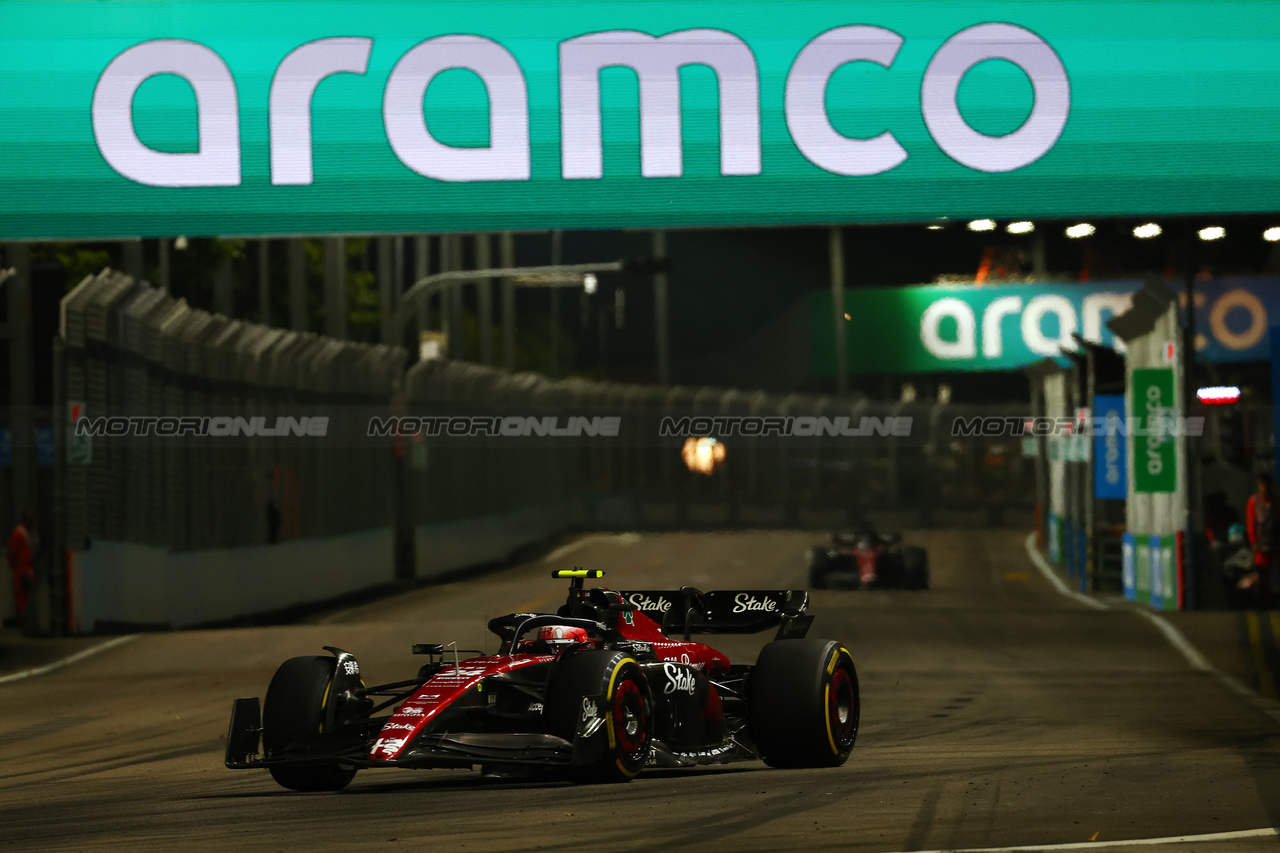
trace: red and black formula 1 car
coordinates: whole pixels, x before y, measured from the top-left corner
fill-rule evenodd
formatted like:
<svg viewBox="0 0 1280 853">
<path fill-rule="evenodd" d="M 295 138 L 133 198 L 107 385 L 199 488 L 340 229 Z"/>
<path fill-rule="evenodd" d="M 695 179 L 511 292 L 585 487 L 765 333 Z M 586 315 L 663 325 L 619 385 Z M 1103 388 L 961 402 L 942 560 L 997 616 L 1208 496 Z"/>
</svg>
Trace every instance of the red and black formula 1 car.
<svg viewBox="0 0 1280 853">
<path fill-rule="evenodd" d="M 647 766 L 672 767 L 760 759 L 776 767 L 831 767 L 843 764 L 853 748 L 859 724 L 860 699 L 856 669 L 848 649 L 835 641 L 803 639 L 812 622 L 804 591 L 749 590 L 701 592 L 688 586 L 674 591 L 620 592 L 583 586 L 583 578 L 601 578 L 601 571 L 573 570 L 552 573 L 571 582 L 567 603 L 555 614 L 516 613 L 492 619 L 488 626 L 501 640 L 500 653 L 461 658 L 441 644 L 414 644 L 413 652 L 429 658 L 413 679 L 366 687 L 356 658 L 341 649 L 325 647 L 333 656 L 295 657 L 280 665 L 260 709 L 257 697 L 235 699 L 225 753 L 228 769 L 266 768 L 283 787 L 304 791 L 341 790 L 362 768 L 469 768 L 477 765 L 493 776 L 556 774 L 578 781 L 627 781 Z M 722 653 L 690 638 L 693 633 L 750 633 L 777 627 L 777 636 L 762 649 L 755 665 L 732 664 Z"/>
<path fill-rule="evenodd" d="M 867 525 L 857 530 L 833 533 L 831 546 L 813 546 L 807 553 L 809 587 L 813 589 L 879 589 L 890 588 L 927 590 L 930 582 L 927 552 L 923 548 L 903 545 L 900 535 L 878 533 Z"/>
</svg>

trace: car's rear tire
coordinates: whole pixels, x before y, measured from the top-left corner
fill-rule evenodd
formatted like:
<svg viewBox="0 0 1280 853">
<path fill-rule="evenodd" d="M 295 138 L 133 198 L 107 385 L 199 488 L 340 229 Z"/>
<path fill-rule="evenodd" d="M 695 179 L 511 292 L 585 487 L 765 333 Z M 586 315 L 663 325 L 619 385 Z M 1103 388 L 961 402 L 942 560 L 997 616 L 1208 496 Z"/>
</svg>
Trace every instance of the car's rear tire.
<svg viewBox="0 0 1280 853">
<path fill-rule="evenodd" d="M 263 707 L 262 736 L 265 755 L 269 758 L 303 736 L 322 734 L 326 703 L 334 676 L 336 661 L 333 657 L 309 656 L 289 659 L 278 668 L 269 686 Z M 357 770 L 334 765 L 270 766 L 269 771 L 277 783 L 292 790 L 313 792 L 340 790 L 350 783 Z"/>
<path fill-rule="evenodd" d="M 904 585 L 907 589 L 918 590 L 925 590 L 929 589 L 930 580 L 927 553 L 925 549 L 918 547 L 909 547 L 904 549 L 903 554 Z"/>
<path fill-rule="evenodd" d="M 855 744 L 860 716 L 860 697 L 856 670 L 850 653 L 839 643 L 825 640 L 791 639 L 772 642 L 763 647 L 748 684 L 748 700 L 750 732 L 762 759 L 773 767 L 831 767 L 843 765 Z"/>
<path fill-rule="evenodd" d="M 584 697 L 604 696 L 603 706 L 597 710 L 604 717 L 603 730 L 595 736 L 603 739 L 602 749 L 590 763 L 571 769 L 570 776 L 574 781 L 594 783 L 630 781 L 642 770 L 648 760 L 652 743 L 654 726 L 653 704 L 648 685 L 637 662 L 626 653 L 607 651 L 585 651 L 560 659 L 553 667 L 548 684 L 545 716 L 549 732 L 572 742 L 582 721 Z"/>
<path fill-rule="evenodd" d="M 828 585 L 826 575 L 830 568 L 829 554 L 825 548 L 815 546 L 809 549 L 807 555 L 809 589 L 826 589 Z"/>
</svg>

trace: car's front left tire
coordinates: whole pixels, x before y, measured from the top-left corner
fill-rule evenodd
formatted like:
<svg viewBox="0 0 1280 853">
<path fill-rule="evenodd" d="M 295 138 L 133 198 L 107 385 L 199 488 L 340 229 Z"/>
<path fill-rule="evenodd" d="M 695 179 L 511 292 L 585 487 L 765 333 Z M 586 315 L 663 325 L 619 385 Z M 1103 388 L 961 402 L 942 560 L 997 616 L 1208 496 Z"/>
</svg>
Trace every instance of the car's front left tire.
<svg viewBox="0 0 1280 853">
<path fill-rule="evenodd" d="M 281 754 L 290 744 L 307 735 L 322 734 L 326 707 L 335 671 L 336 659 L 324 656 L 308 656 L 289 659 L 278 668 L 269 686 L 263 708 L 262 727 L 263 748 L 267 758 Z M 277 783 L 290 790 L 312 792 L 340 790 L 350 783 L 357 770 L 334 765 L 269 766 L 269 771 Z"/>
</svg>

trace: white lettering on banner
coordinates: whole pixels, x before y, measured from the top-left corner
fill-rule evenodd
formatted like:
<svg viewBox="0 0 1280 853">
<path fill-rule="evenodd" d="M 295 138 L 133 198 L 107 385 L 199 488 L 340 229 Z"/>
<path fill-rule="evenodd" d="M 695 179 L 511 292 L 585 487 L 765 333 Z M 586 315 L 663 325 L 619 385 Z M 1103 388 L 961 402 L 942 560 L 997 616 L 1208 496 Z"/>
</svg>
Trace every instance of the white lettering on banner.
<svg viewBox="0 0 1280 853">
<path fill-rule="evenodd" d="M 759 600 L 747 593 L 740 593 L 735 596 L 734 600 L 735 604 L 732 610 L 733 613 L 741 613 L 749 611 L 775 611 L 777 606 L 773 599 L 769 598 Z"/>
<path fill-rule="evenodd" d="M 1000 358 L 1003 353 L 1003 340 L 1001 326 L 1001 321 L 1007 316 L 1017 315 L 1022 309 L 1022 298 L 1015 296 L 1006 296 L 995 299 L 983 313 L 982 326 L 982 351 L 985 358 Z"/>
<path fill-rule="evenodd" d="M 801 51 L 792 65 L 786 84 L 785 109 L 788 127 L 794 142 L 809 161 L 829 172 L 851 176 L 874 175 L 893 169 L 908 158 L 908 154 L 888 130 L 871 139 L 851 139 L 840 134 L 833 128 L 826 110 L 826 94 L 830 78 L 839 67 L 855 61 L 868 61 L 889 69 L 904 39 L 890 30 L 871 26 L 849 26 L 828 31 L 809 42 Z"/>
<path fill-rule="evenodd" d="M 1082 337 L 1093 343 L 1102 343 L 1104 316 L 1120 315 L 1132 305 L 1132 294 L 1114 292 L 1099 292 L 1084 296 L 1080 317 L 1067 296 L 1052 294 L 1033 296 L 1024 304 L 1020 296 L 1002 296 L 992 300 L 981 312 L 981 353 L 984 358 L 994 360 L 1005 357 L 1004 320 L 1018 317 L 1018 335 L 1025 346 L 1036 355 L 1051 356 L 1057 354 L 1060 347 L 1072 351 L 1076 346 L 1071 334 L 1082 325 Z M 976 323 L 974 308 L 957 297 L 943 297 L 930 304 L 921 315 L 920 336 L 926 351 L 937 358 L 952 360 L 975 358 L 977 348 L 974 330 Z M 956 336 L 953 341 L 943 337 L 939 324 L 948 317 L 956 321 Z M 1044 320 L 1052 314 L 1058 325 L 1057 335 L 1051 336 L 1045 333 Z M 1117 337 L 1111 343 L 1117 351 L 1124 352 L 1123 343 Z"/>
<path fill-rule="evenodd" d="M 1055 51 L 1036 34 L 1023 28 L 1003 23 L 988 23 L 971 27 L 953 36 L 935 53 L 926 70 L 921 91 L 922 111 L 931 136 L 948 156 L 965 166 L 982 172 L 1007 172 L 1030 165 L 1052 149 L 1064 129 L 1070 109 L 1070 88 L 1066 71 Z M 1004 136 L 994 137 L 981 134 L 967 124 L 956 101 L 962 78 L 975 66 L 990 59 L 1003 59 L 1019 67 L 1030 79 L 1034 92 L 1034 103 L 1030 115 L 1020 128 Z"/>
<path fill-rule="evenodd" d="M 448 35 L 424 41 L 408 51 L 394 66 L 385 86 L 383 108 L 384 124 L 388 141 L 399 160 L 418 174 L 444 181 L 529 180 L 531 172 L 526 81 L 515 58 L 495 41 L 472 35 Z M 442 144 L 432 136 L 426 124 L 423 101 L 428 86 L 437 74 L 455 67 L 470 70 L 482 78 L 489 96 L 489 145 L 485 147 L 455 147 Z"/>
<path fill-rule="evenodd" d="M 1164 441 L 1162 430 L 1158 429 L 1148 434 L 1146 439 L 1147 455 L 1147 472 L 1152 476 L 1159 476 L 1163 469 L 1163 459 L 1160 452 Z M 1158 386 L 1152 384 L 1146 388 L 1146 408 L 1148 415 L 1148 424 L 1164 423 L 1164 408 L 1161 404 L 1161 391 Z"/>
<path fill-rule="evenodd" d="M 570 37 L 559 44 L 561 176 L 565 179 L 603 178 L 600 72 L 605 67 L 629 67 L 638 75 L 642 177 L 667 178 L 683 176 L 680 69 L 690 64 L 711 67 L 718 80 L 721 175 L 745 176 L 762 174 L 759 74 L 753 51 L 738 35 L 719 29 L 689 29 L 657 36 L 629 29 Z M 104 159 L 117 173 L 138 183 L 162 187 L 238 186 L 241 182 L 239 105 L 236 82 L 220 55 L 202 44 L 177 39 L 157 39 L 132 46 L 113 59 L 97 80 L 92 104 L 93 134 Z M 408 50 L 393 67 L 383 89 L 382 112 L 385 134 L 396 157 L 413 172 L 442 182 L 525 181 L 531 178 L 529 102 L 526 79 L 515 57 L 498 42 L 478 35 L 452 34 L 429 39 Z M 937 50 L 924 73 L 920 107 L 935 142 L 955 161 L 981 172 L 1008 172 L 1035 162 L 1055 146 L 1070 112 L 1070 92 L 1066 71 L 1053 49 L 1036 34 L 1011 24 L 986 23 L 958 32 Z M 909 155 L 888 129 L 869 139 L 848 138 L 836 132 L 826 111 L 826 88 L 836 70 L 849 62 L 872 62 L 889 70 L 904 42 L 902 35 L 877 26 L 839 27 L 816 36 L 799 51 L 787 75 L 784 103 L 786 125 L 801 154 L 824 171 L 847 176 L 875 175 L 899 166 Z M 276 67 L 268 98 L 271 177 L 272 185 L 307 185 L 313 182 L 311 100 L 321 81 L 334 74 L 366 74 L 373 38 L 321 38 L 292 49 Z M 1004 59 L 1023 69 L 1035 89 L 1032 113 L 1018 130 L 998 138 L 981 134 L 969 127 L 955 102 L 960 81 L 972 67 L 988 59 Z M 195 153 L 171 153 L 148 148 L 137 137 L 132 116 L 133 97 L 145 79 L 162 73 L 183 77 L 195 89 L 199 148 Z M 483 147 L 450 146 L 437 141 L 428 128 L 422 101 L 433 78 L 448 69 L 469 69 L 481 78 L 488 94 L 489 144 Z"/>
<path fill-rule="evenodd" d="M 639 82 L 641 149 L 641 172 L 644 177 L 680 177 L 683 173 L 679 68 L 688 65 L 703 65 L 714 69 L 719 83 L 721 162 L 722 175 L 753 175 L 761 173 L 758 71 L 753 53 L 739 37 L 717 29 L 690 29 L 657 37 L 636 31 L 620 30 L 589 34 L 561 42 L 560 67 L 562 176 L 566 179 L 597 179 L 603 176 L 600 88 L 599 73 L 605 67 L 629 66 L 636 74 Z"/>
<path fill-rule="evenodd" d="M 1106 469 L 1105 478 L 1107 483 L 1112 486 L 1119 484 L 1121 473 L 1118 463 L 1120 456 L 1120 439 L 1119 424 L 1121 420 L 1120 416 L 1114 412 L 1109 412 L 1106 417 L 1105 459 Z"/>
<path fill-rule="evenodd" d="M 1132 306 L 1132 294 L 1112 292 L 1100 292 L 1085 295 L 1082 305 L 1082 337 L 1093 343 L 1101 343 L 1103 328 L 1103 311 L 1114 317 L 1125 312 Z M 1113 346 L 1116 351 L 1122 353 L 1126 350 L 1124 343 L 1118 336 L 1114 336 Z"/>
<path fill-rule="evenodd" d="M 1237 288 L 1224 293 L 1215 303 L 1210 313 L 1209 321 L 1214 337 L 1226 348 L 1237 351 L 1248 349 L 1258 344 L 1266 333 L 1269 325 L 1266 308 L 1256 294 Z M 1227 327 L 1225 320 L 1227 315 L 1233 309 L 1243 309 L 1250 313 L 1250 326 L 1243 332 L 1237 334 Z"/>
<path fill-rule="evenodd" d="M 372 38 L 328 38 L 307 43 L 295 49 L 281 61 L 272 80 L 269 101 L 271 182 L 275 185 L 308 185 L 313 182 L 311 101 L 316 88 L 325 77 L 340 73 L 365 74 L 372 45 Z"/>
<path fill-rule="evenodd" d="M 1060 351 L 1074 351 L 1077 347 L 1072 335 L 1076 332 L 1077 320 L 1074 308 L 1067 297 L 1054 294 L 1035 296 L 1029 300 L 1021 319 L 1021 330 L 1024 343 L 1033 353 L 1043 356 L 1056 356 Z M 1052 313 L 1058 320 L 1058 334 L 1054 339 L 1044 335 L 1042 323 L 1045 315 Z"/>
<path fill-rule="evenodd" d="M 241 183 L 238 99 L 236 85 L 227 66 L 214 50 L 194 42 L 163 38 L 138 44 L 117 55 L 98 78 L 91 106 L 94 137 L 102 157 L 118 174 L 144 185 L 163 187 L 237 186 Z M 199 149 L 193 153 L 174 153 L 154 150 L 140 141 L 134 127 L 132 105 L 137 90 L 148 78 L 163 74 L 176 75 L 189 82 L 196 96 Z"/>
<path fill-rule="evenodd" d="M 976 321 L 972 308 L 961 299 L 954 297 L 944 297 L 933 302 L 925 311 L 922 317 L 920 334 L 922 342 L 927 351 L 939 359 L 967 359 L 976 356 L 975 331 Z M 955 341 L 947 341 L 941 337 L 940 325 L 943 318 L 951 318 L 955 320 L 957 328 Z"/>
</svg>

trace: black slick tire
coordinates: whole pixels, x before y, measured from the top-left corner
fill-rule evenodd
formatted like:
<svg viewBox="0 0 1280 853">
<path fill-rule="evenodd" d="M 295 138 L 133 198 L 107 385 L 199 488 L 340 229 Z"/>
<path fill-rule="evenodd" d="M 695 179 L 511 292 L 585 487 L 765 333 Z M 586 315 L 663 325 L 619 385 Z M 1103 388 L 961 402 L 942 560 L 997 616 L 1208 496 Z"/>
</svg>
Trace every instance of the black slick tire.
<svg viewBox="0 0 1280 853">
<path fill-rule="evenodd" d="M 268 758 L 303 736 L 322 734 L 325 706 L 334 674 L 335 658 L 323 656 L 289 658 L 278 668 L 269 686 L 263 708 L 262 733 L 264 752 Z M 270 766 L 269 771 L 277 783 L 292 790 L 309 792 L 336 791 L 345 787 L 354 777 L 356 770 L 335 765 Z"/>
<path fill-rule="evenodd" d="M 813 547 L 808 550 L 807 556 L 808 576 L 809 589 L 826 589 L 828 584 L 826 576 L 830 568 L 829 556 L 827 550 L 821 547 Z"/>
<path fill-rule="evenodd" d="M 835 767 L 845 763 L 855 744 L 860 716 L 860 699 L 856 670 L 850 653 L 840 643 L 825 640 L 792 639 L 772 642 L 763 647 L 748 684 L 749 731 L 763 760 L 773 767 Z"/>
<path fill-rule="evenodd" d="M 904 585 L 907 589 L 918 590 L 925 590 L 929 589 L 930 580 L 927 553 L 922 547 L 907 547 L 903 553 Z"/>
</svg>

